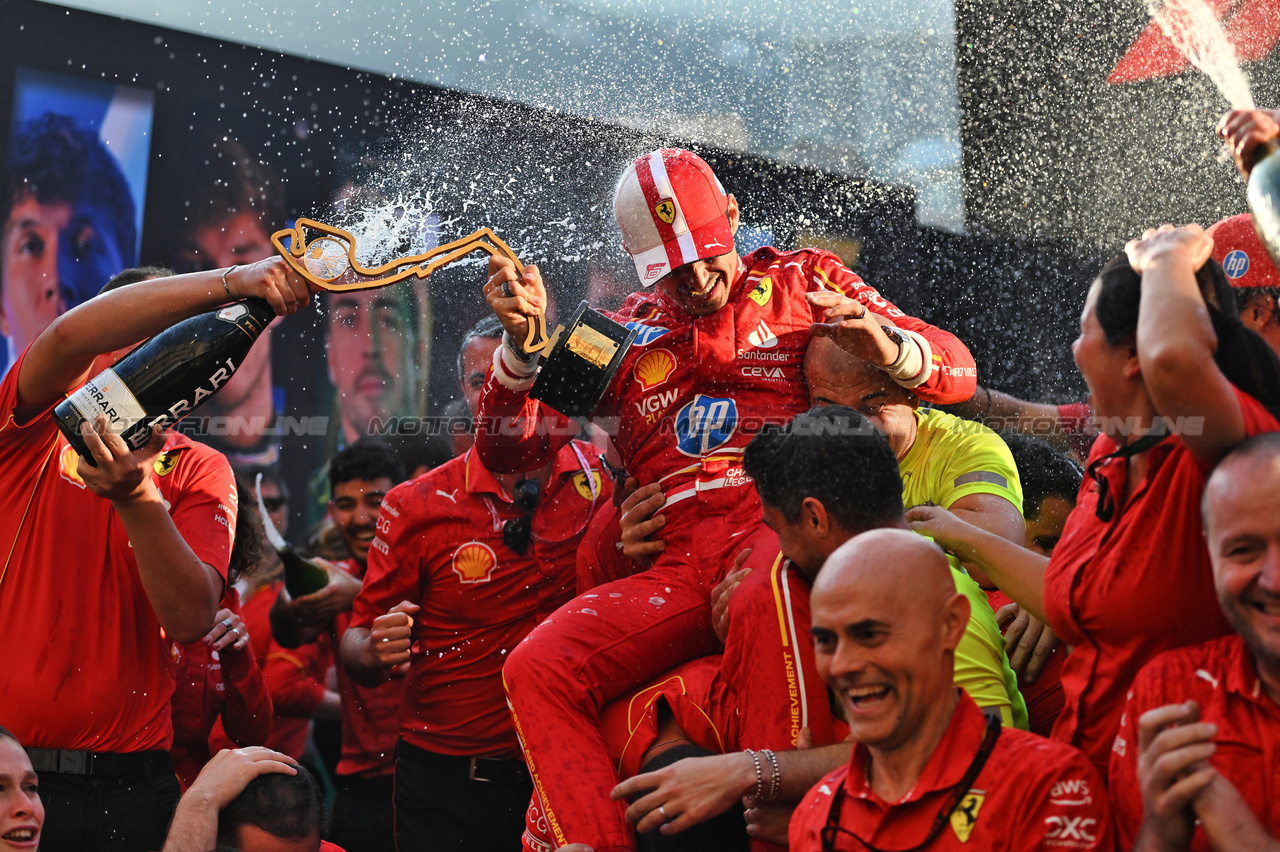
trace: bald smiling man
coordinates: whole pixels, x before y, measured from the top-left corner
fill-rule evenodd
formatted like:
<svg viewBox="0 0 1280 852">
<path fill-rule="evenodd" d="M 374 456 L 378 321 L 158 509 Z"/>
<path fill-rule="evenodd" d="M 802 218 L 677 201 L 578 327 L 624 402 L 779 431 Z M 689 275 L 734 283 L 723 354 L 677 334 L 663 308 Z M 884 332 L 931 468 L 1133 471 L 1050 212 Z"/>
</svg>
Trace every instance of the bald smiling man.
<svg viewBox="0 0 1280 852">
<path fill-rule="evenodd" d="M 882 529 L 855 536 L 830 555 L 814 583 L 811 600 L 817 669 L 842 703 L 856 746 L 849 764 L 829 774 L 807 794 L 790 823 L 790 847 L 798 852 L 876 848 L 939 850 L 1114 849 L 1111 818 L 1100 776 L 1078 750 L 1016 729 L 1002 728 L 998 717 L 985 715 L 953 681 L 956 648 L 969 620 L 969 600 L 957 592 L 942 549 L 906 530 Z"/>
</svg>

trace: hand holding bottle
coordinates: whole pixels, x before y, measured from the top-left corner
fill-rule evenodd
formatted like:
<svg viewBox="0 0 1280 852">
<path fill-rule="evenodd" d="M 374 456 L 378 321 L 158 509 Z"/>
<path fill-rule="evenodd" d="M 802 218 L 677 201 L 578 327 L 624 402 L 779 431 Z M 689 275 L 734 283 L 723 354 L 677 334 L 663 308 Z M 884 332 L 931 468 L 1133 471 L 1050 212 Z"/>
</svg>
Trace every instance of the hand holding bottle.
<svg viewBox="0 0 1280 852">
<path fill-rule="evenodd" d="M 291 269 L 285 261 L 277 256 L 246 265 L 233 267 L 224 274 L 227 301 L 249 298 L 261 298 L 268 302 L 277 315 L 291 315 L 308 303 L 311 293 L 318 290 Z"/>
<path fill-rule="evenodd" d="M 148 441 L 138 451 L 132 451 L 119 434 L 112 432 L 107 417 L 99 415 L 92 424 L 85 422 L 81 424 L 81 436 L 97 467 L 80 464 L 77 471 L 91 492 L 118 505 L 136 503 L 149 499 L 160 500 L 160 495 L 150 476 L 154 464 L 164 448 L 165 432 L 154 426 Z"/>
</svg>

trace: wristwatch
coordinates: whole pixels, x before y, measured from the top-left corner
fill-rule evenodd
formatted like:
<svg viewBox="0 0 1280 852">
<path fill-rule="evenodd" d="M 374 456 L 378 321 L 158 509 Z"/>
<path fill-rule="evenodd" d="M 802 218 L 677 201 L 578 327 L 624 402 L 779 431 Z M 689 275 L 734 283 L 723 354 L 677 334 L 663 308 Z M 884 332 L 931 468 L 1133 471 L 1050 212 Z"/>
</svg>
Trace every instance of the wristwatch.
<svg viewBox="0 0 1280 852">
<path fill-rule="evenodd" d="M 909 344 L 909 340 L 905 334 L 895 327 L 887 326 L 881 326 L 882 331 L 891 339 L 897 343 L 899 348 L 898 353 L 888 367 L 891 368 L 901 362 Z"/>
</svg>

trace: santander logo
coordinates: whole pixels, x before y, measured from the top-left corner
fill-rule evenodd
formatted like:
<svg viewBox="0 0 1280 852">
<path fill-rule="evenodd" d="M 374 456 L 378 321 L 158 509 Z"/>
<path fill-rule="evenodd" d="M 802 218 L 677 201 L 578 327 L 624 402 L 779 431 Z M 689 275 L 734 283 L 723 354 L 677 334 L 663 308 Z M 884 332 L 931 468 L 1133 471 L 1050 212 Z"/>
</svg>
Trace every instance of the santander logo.
<svg viewBox="0 0 1280 852">
<path fill-rule="evenodd" d="M 764 321 L 760 320 L 758 325 L 755 330 L 748 335 L 748 340 L 754 347 L 758 348 L 767 349 L 776 347 L 778 342 L 774 333 Z"/>
</svg>

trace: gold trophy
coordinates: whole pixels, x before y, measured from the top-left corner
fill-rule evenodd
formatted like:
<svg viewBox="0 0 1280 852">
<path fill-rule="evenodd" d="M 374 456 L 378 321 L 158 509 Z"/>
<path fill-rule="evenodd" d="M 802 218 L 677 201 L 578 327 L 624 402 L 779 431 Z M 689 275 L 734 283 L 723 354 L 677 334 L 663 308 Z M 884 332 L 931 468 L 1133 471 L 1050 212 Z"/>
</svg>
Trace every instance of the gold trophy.
<svg viewBox="0 0 1280 852">
<path fill-rule="evenodd" d="M 271 241 L 277 252 L 299 275 L 319 288 L 333 292 L 343 292 L 384 287 L 412 278 L 425 279 L 438 269 L 460 260 L 475 251 L 508 258 L 514 262 L 518 273 L 523 272 L 524 266 L 509 246 L 489 228 L 483 228 L 471 234 L 423 253 L 396 259 L 371 269 L 360 264 L 356 257 L 356 240 L 349 232 L 311 219 L 299 218 L 292 229 L 283 229 L 272 234 Z M 528 354 L 540 353 L 549 346 L 545 316 L 530 317 L 528 334 L 521 348 Z M 309 231 L 318 234 L 309 238 Z"/>
<path fill-rule="evenodd" d="M 283 229 L 272 234 L 271 241 L 276 250 L 297 274 L 321 289 L 336 292 L 370 289 L 392 285 L 410 278 L 426 279 L 431 273 L 476 251 L 511 259 L 520 274 L 524 267 L 510 247 L 488 227 L 420 254 L 400 258 L 371 269 L 361 265 L 355 257 L 356 239 L 347 231 L 306 218 L 298 218 L 293 229 Z M 570 417 L 589 417 L 613 378 L 638 331 L 615 322 L 582 302 L 567 325 L 558 326 L 554 336 L 548 338 L 545 315 L 529 317 L 527 338 L 521 345 L 524 352 L 546 356 L 530 395 Z"/>
</svg>

